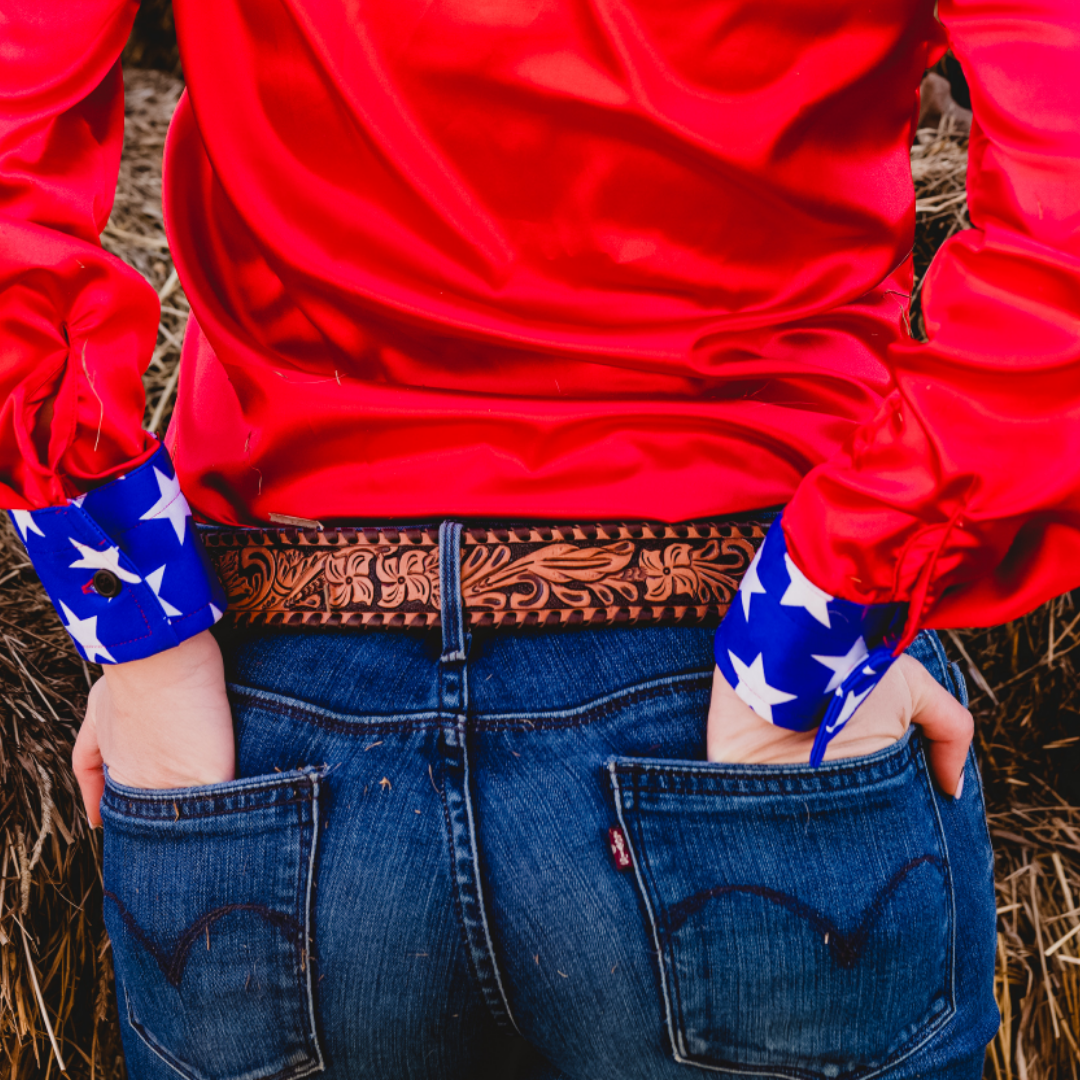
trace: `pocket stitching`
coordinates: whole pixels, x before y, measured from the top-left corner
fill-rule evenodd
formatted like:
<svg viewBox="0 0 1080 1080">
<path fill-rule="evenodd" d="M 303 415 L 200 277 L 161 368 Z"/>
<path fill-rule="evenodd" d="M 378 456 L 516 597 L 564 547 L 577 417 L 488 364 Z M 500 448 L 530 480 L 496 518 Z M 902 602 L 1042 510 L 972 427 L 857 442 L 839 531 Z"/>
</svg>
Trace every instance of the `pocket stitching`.
<svg viewBox="0 0 1080 1080">
<path fill-rule="evenodd" d="M 862 943 L 880 917 L 884 906 L 908 876 L 921 865 L 928 864 L 937 866 L 941 872 L 943 884 L 947 881 L 943 858 L 933 854 L 925 854 L 911 859 L 899 869 L 874 897 L 853 933 L 846 934 L 833 923 L 830 917 L 791 894 L 760 885 L 728 884 L 699 892 L 676 904 L 669 912 L 663 943 L 668 944 L 689 917 L 701 909 L 707 901 L 728 893 L 743 893 L 754 895 L 785 908 L 797 917 L 814 925 L 829 938 L 829 951 L 838 967 L 850 966 L 844 956 L 861 953 Z"/>
<path fill-rule="evenodd" d="M 676 1062 L 684 1062 L 677 1039 L 671 1001 L 667 985 L 667 978 L 659 936 L 657 922 L 649 892 L 642 880 L 641 860 L 634 850 L 633 838 L 624 818 L 622 792 L 617 771 L 617 762 L 613 759 L 607 764 L 613 791 L 616 817 L 630 851 L 632 867 L 638 886 L 638 892 L 647 913 L 653 940 L 661 1000 L 663 1004 L 668 1035 Z"/>
<path fill-rule="evenodd" d="M 655 893 L 660 894 L 651 873 L 651 865 L 635 851 L 633 833 L 625 821 L 622 792 L 617 771 L 621 758 L 608 761 L 617 819 L 630 850 L 635 877 L 649 920 L 654 946 L 662 1000 L 674 1059 L 678 1063 L 714 1072 L 750 1074 L 782 1080 L 826 1080 L 823 1074 L 803 1070 L 731 1064 L 719 1065 L 696 1061 L 686 1056 L 681 1032 L 685 1025 L 678 985 L 669 985 L 664 945 L 661 941 L 659 924 L 643 876 L 647 870 Z M 940 849 L 948 918 L 945 975 L 942 988 L 946 1006 L 935 1015 L 931 1015 L 926 1027 L 891 1054 L 880 1066 L 870 1069 L 857 1069 L 845 1074 L 844 1080 L 871 1080 L 915 1054 L 956 1015 L 955 988 L 956 912 L 955 891 L 946 838 L 923 749 L 920 743 L 911 757 L 923 780 L 933 812 Z M 631 774 L 644 772 L 633 759 L 626 759 Z M 664 767 L 662 763 L 646 767 L 651 771 L 659 771 Z M 689 772 L 690 767 L 675 765 L 673 769 Z"/>
<path fill-rule="evenodd" d="M 272 777 L 266 788 L 294 783 L 298 778 L 310 782 L 310 793 L 252 809 L 275 808 L 294 805 L 297 809 L 295 825 L 300 831 L 299 867 L 304 871 L 297 875 L 296 911 L 303 913 L 303 925 L 299 926 L 298 942 L 301 956 L 300 973 L 295 970 L 295 953 L 292 960 L 294 981 L 301 998 L 299 1011 L 307 1014 L 307 1027 L 298 1032 L 305 1059 L 259 1078 L 259 1080 L 294 1080 L 326 1069 L 316 1023 L 310 952 L 312 918 L 311 903 L 313 891 L 319 820 L 319 772 L 304 772 Z M 189 1063 L 183 1062 L 163 1046 L 136 1017 L 129 993 L 125 987 L 124 994 L 128 1024 L 147 1047 L 187 1080 L 210 1080 Z M 112 896 L 126 926 L 133 920 L 117 897 Z M 147 949 L 168 981 L 173 982 L 154 949 Z M 305 827 L 303 808 L 309 801 L 311 806 L 310 834 Z M 140 927 L 136 937 L 142 947 L 147 945 Z M 245 908 L 249 905 L 236 905 L 228 909 Z M 151 797 L 144 802 L 164 801 Z M 287 916 L 291 923 L 298 923 L 292 916 Z M 254 784 L 250 790 L 260 790 Z M 218 814 L 235 812 L 226 810 Z"/>
<path fill-rule="evenodd" d="M 910 729 L 898 742 L 864 757 L 827 761 L 816 767 L 805 764 L 767 764 L 747 766 L 736 763 L 614 757 L 611 762 L 636 779 L 648 780 L 657 775 L 672 775 L 684 780 L 702 783 L 702 794 L 732 794 L 735 787 L 745 784 L 745 794 L 752 796 L 763 794 L 803 794 L 828 793 L 866 786 L 891 779 L 907 768 L 918 752 L 918 742 L 913 736 L 914 729 Z M 781 786 L 786 782 L 795 786 L 787 788 Z"/>
<path fill-rule="evenodd" d="M 303 805 L 309 802 L 309 796 L 299 787 L 287 798 L 284 789 L 325 775 L 326 769 L 300 769 L 257 777 L 246 777 L 218 783 L 171 789 L 142 789 L 123 786 L 106 777 L 103 805 L 119 817 L 152 822 L 227 816 L 233 814 L 253 812 L 296 804 Z M 209 802 L 210 806 L 205 812 L 179 813 L 179 807 Z M 230 807 L 222 804 L 238 799 L 246 800 L 244 805 Z M 270 795 L 268 802 L 249 801 L 260 795 Z"/>
<path fill-rule="evenodd" d="M 315 1059 L 311 1071 L 320 1071 L 325 1067 L 320 1042 L 318 1037 L 314 998 L 314 987 L 312 979 L 312 960 L 311 953 L 313 917 L 311 903 L 314 889 L 315 861 L 319 831 L 319 775 L 312 776 L 312 827 L 308 843 L 307 866 L 301 907 L 304 917 L 304 928 L 301 949 L 301 969 L 305 977 L 304 986 L 308 1017 L 308 1031 L 304 1033 L 309 1052 Z M 302 827 L 302 813 L 298 811 L 298 825 Z"/>
<path fill-rule="evenodd" d="M 152 1035 L 138 1020 L 134 1015 L 129 995 L 125 992 L 126 1017 L 129 1025 L 144 1044 L 156 1055 L 186 1080 L 210 1080 L 187 1063 L 180 1061 L 156 1041 Z M 260 1078 L 258 1080 L 295 1080 L 321 1070 L 323 1066 L 321 1055 L 312 1060 L 301 1062 Z"/>
<path fill-rule="evenodd" d="M 398 715 L 377 715 L 344 713 L 322 708 L 297 698 L 236 683 L 228 683 L 227 688 L 231 704 L 266 712 L 333 732 L 358 735 L 381 731 L 412 730 L 419 727 L 436 727 L 444 722 L 444 715 L 435 710 L 419 710 Z"/>
<path fill-rule="evenodd" d="M 154 959 L 167 981 L 177 989 L 181 984 L 192 945 L 217 919 L 236 911 L 251 911 L 262 916 L 266 921 L 277 926 L 293 938 L 303 939 L 303 929 L 292 916 L 260 904 L 233 904 L 222 906 L 197 918 L 177 939 L 172 950 L 167 954 L 155 944 L 119 898 L 109 890 L 103 890 L 104 897 L 112 901 L 117 908 L 121 918 L 131 934 Z"/>
</svg>

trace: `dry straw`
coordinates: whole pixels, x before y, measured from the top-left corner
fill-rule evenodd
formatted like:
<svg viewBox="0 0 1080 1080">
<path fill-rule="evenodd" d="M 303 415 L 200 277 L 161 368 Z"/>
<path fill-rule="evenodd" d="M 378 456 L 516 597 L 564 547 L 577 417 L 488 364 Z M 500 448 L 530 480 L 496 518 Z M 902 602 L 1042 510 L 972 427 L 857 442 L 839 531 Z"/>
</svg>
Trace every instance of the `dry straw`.
<svg viewBox="0 0 1080 1080">
<path fill-rule="evenodd" d="M 60 1075 L 61 1061 L 71 1077 L 116 1080 L 123 1076 L 107 943 L 101 919 L 100 846 L 85 822 L 69 766 L 71 746 L 92 673 L 75 657 L 9 526 L 2 524 L 0 536 L 0 1080 L 38 1080 Z M 946 644 L 969 674 L 997 859 L 998 921 L 996 994 L 1005 1020 L 988 1056 L 987 1076 L 1000 1080 L 1060 1080 L 1077 1077 L 1080 1060 L 1080 778 L 1080 685 L 1074 663 L 1080 641 L 1080 609 L 1066 596 L 1003 628 L 955 633 Z M 115 209 L 103 238 L 105 245 L 139 269 L 155 286 L 163 302 L 161 333 L 146 377 L 148 426 L 161 430 L 168 420 L 176 387 L 179 349 L 188 309 L 170 261 L 160 212 L 160 161 L 166 125 L 179 95 L 180 83 L 161 73 L 133 71 L 127 77 L 128 108 L 126 150 Z M 967 224 L 964 185 L 967 142 L 950 117 L 940 127 L 921 130 L 911 155 L 920 209 L 915 254 L 919 276 L 943 238 Z"/>
<path fill-rule="evenodd" d="M 0 525 L 0 1080 L 39 1080 L 58 1075 L 116 1080 L 123 1075 L 108 948 L 101 915 L 100 841 L 88 828 L 70 769 L 71 747 L 93 673 L 76 656 L 5 517 Z M 167 423 L 175 393 L 180 345 L 189 310 L 169 257 L 161 216 L 161 159 L 166 128 L 183 86 L 176 79 L 156 72 L 136 71 L 127 76 L 125 150 L 113 213 L 102 237 L 104 245 L 140 270 L 157 289 L 164 305 L 158 342 L 146 378 L 148 427 L 161 431 Z"/>
</svg>

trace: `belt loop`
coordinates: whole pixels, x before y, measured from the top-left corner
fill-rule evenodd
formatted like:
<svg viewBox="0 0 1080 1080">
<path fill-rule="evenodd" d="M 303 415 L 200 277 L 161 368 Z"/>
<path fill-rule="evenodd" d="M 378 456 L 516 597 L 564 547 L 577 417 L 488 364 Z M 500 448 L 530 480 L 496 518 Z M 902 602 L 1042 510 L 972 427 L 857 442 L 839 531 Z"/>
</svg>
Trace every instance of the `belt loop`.
<svg viewBox="0 0 1080 1080">
<path fill-rule="evenodd" d="M 463 662 L 466 658 L 466 640 L 464 631 L 463 606 L 461 591 L 461 539 L 463 526 L 461 522 L 443 521 L 439 529 L 439 563 L 442 642 L 441 662 Z"/>
</svg>

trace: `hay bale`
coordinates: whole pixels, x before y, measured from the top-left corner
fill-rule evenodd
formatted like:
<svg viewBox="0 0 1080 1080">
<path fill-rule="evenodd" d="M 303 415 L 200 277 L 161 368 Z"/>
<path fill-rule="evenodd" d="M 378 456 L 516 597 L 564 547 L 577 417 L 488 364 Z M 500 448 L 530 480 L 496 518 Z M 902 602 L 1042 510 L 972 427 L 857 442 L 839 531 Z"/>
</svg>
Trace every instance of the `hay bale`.
<svg viewBox="0 0 1080 1080">
<path fill-rule="evenodd" d="M 946 642 L 966 670 L 973 693 L 977 747 L 984 770 L 991 836 L 995 845 L 998 900 L 998 966 L 995 990 L 1004 1021 L 989 1054 L 987 1075 L 999 1080 L 1063 1080 L 1076 1077 L 1080 1055 L 1080 755 L 1077 721 L 1080 710 L 1080 681 L 1076 665 L 1080 643 L 1080 593 L 1068 594 L 1003 627 L 950 633 Z"/>
<path fill-rule="evenodd" d="M 143 381 L 148 398 L 144 426 L 162 436 L 171 415 L 177 382 L 180 348 L 189 312 L 188 303 L 176 276 L 165 236 L 161 203 L 161 163 L 168 124 L 184 87 L 178 78 L 159 71 L 128 70 L 125 74 L 125 125 L 124 148 L 113 211 L 101 237 L 103 246 L 136 268 L 155 288 L 163 305 L 157 344 Z"/>
<path fill-rule="evenodd" d="M 70 768 L 70 753 L 92 675 L 74 653 L 6 518 L 0 528 L 0 662 L 0 950 L 0 1062 L 10 1062 L 11 1078 L 47 1077 L 57 1072 L 58 1060 L 64 1059 L 72 1075 L 122 1076 L 106 936 L 102 922 L 98 839 L 88 827 Z"/>
<path fill-rule="evenodd" d="M 967 671 L 976 723 L 976 746 L 983 767 L 991 835 L 995 846 L 998 901 L 998 965 L 994 989 L 1004 1021 L 987 1057 L 986 1076 L 999 1080 L 1076 1080 L 1080 1063 L 1080 738 L 1080 686 L 1074 650 L 1080 645 L 1080 592 L 1066 595 L 1005 626 L 945 633 L 945 646 Z M 924 339 L 918 297 L 926 267 L 943 240 L 969 225 L 965 185 L 968 123 L 957 122 L 957 111 L 939 102 L 940 125 L 919 131 L 911 156 L 917 196 L 916 287 L 913 299 L 913 330 Z"/>
<path fill-rule="evenodd" d="M 0 1080 L 36 1080 L 58 1074 L 61 1059 L 72 1077 L 120 1080 L 123 1070 L 107 940 L 102 919 L 100 836 L 88 828 L 70 766 L 71 751 L 91 680 L 99 674 L 79 660 L 4 514 L 0 522 L 0 716 Z M 183 87 L 178 78 L 162 72 L 132 70 L 125 75 L 126 107 L 125 146 L 114 209 L 102 237 L 103 245 L 139 270 L 156 288 L 163 301 L 158 341 L 144 381 L 147 393 L 145 426 L 162 434 L 171 415 L 188 304 L 176 278 L 164 235 L 161 208 L 161 159 L 167 127 Z"/>
<path fill-rule="evenodd" d="M 968 127 L 958 124 L 951 112 L 946 111 L 937 125 L 919 129 L 911 153 L 911 163 L 916 192 L 916 233 L 913 251 L 915 278 L 911 307 L 912 333 L 921 340 L 926 340 L 920 304 L 921 290 L 926 271 L 934 255 L 944 241 L 958 231 L 970 226 L 967 210 L 966 180 Z"/>
<path fill-rule="evenodd" d="M 147 69 L 157 69 L 175 76 L 181 76 L 181 67 L 171 0 L 140 0 L 139 7 L 129 39 L 123 54 L 124 67 Z"/>
</svg>

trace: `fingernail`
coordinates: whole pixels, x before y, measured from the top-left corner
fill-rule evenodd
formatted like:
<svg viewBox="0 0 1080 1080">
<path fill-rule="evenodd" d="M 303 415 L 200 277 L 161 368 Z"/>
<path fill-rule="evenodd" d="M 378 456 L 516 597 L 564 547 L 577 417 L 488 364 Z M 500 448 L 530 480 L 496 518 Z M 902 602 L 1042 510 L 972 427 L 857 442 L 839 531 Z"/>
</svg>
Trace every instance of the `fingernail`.
<svg viewBox="0 0 1080 1080">
<path fill-rule="evenodd" d="M 964 773 L 962 773 L 958 784 L 954 793 L 954 800 L 959 801 L 962 795 L 964 784 Z"/>
</svg>

